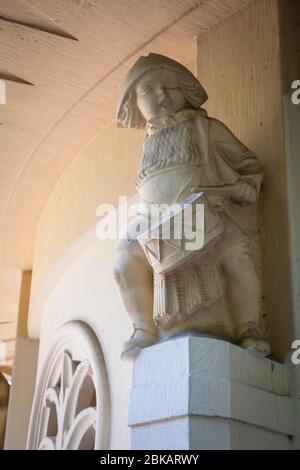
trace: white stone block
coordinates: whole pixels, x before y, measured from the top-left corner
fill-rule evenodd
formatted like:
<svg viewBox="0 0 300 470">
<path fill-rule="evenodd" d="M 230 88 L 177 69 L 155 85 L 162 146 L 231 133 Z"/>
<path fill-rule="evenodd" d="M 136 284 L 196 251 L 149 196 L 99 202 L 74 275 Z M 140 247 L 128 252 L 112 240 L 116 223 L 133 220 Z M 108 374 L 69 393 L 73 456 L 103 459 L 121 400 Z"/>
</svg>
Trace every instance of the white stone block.
<svg viewBox="0 0 300 470">
<path fill-rule="evenodd" d="M 262 448 L 290 448 L 290 437 L 293 433 L 293 421 L 292 417 L 288 366 L 261 357 L 229 343 L 215 339 L 200 337 L 190 333 L 155 345 L 142 351 L 134 363 L 133 374 L 133 386 L 130 399 L 129 422 L 132 432 L 132 447 L 142 449 L 199 449 Z"/>
</svg>

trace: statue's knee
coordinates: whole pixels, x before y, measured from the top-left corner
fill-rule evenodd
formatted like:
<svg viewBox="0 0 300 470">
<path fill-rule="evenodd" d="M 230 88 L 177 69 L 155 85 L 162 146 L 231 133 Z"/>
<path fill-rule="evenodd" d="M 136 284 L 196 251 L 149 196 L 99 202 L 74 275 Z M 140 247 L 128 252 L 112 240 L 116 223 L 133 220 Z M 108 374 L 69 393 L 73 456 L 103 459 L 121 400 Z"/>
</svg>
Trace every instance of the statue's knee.
<svg viewBox="0 0 300 470">
<path fill-rule="evenodd" d="M 114 278 L 119 285 L 123 285 L 126 277 L 126 273 L 128 270 L 128 263 L 127 256 L 122 253 L 118 253 L 113 269 Z"/>
<path fill-rule="evenodd" d="M 222 267 L 225 273 L 235 276 L 240 277 L 244 273 L 248 271 L 253 268 L 253 262 L 249 251 L 249 247 L 245 245 L 241 245 L 235 249 L 230 252 L 224 259 L 222 263 Z"/>
<path fill-rule="evenodd" d="M 136 256 L 123 252 L 119 252 L 113 269 L 114 276 L 118 284 L 121 285 L 131 284 L 135 279 L 136 283 L 141 272 L 141 260 Z"/>
</svg>

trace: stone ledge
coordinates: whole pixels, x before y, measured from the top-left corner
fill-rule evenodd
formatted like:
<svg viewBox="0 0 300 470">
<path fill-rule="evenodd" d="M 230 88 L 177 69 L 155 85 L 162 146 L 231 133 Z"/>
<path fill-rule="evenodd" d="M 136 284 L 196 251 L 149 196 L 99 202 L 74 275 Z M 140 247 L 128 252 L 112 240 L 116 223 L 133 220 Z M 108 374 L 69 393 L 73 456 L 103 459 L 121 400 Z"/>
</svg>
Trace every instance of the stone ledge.
<svg viewBox="0 0 300 470">
<path fill-rule="evenodd" d="M 288 366 L 258 356 L 229 343 L 219 340 L 188 335 L 157 344 L 142 351 L 134 363 L 133 379 L 129 415 L 129 425 L 134 426 L 187 416 L 200 416 L 225 418 L 267 429 L 287 435 L 293 435 L 292 405 L 289 397 L 290 383 Z"/>
</svg>

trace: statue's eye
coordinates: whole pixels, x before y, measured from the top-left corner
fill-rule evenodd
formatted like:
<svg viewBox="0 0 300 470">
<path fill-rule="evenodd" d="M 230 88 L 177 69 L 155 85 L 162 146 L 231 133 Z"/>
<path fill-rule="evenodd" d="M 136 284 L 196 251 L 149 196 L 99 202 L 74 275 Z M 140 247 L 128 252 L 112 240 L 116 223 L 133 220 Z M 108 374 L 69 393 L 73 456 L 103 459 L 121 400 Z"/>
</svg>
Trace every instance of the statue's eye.
<svg viewBox="0 0 300 470">
<path fill-rule="evenodd" d="M 142 94 L 147 94 L 151 93 L 152 89 L 151 87 L 147 86 L 148 87 L 144 87 L 142 90 Z"/>
</svg>

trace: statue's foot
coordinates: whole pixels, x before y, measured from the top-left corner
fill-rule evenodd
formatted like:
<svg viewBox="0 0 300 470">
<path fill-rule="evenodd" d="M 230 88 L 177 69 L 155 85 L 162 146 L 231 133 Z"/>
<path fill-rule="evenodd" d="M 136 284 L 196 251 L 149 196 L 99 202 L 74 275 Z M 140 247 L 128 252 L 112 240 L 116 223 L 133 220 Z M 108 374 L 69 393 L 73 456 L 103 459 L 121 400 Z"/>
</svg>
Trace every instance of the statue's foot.
<svg viewBox="0 0 300 470">
<path fill-rule="evenodd" d="M 249 337 L 248 338 L 244 338 L 239 344 L 242 348 L 258 353 L 263 356 L 269 356 L 271 352 L 271 350 L 270 346 L 267 341 L 266 341 L 262 339 L 258 339 Z"/>
<path fill-rule="evenodd" d="M 130 339 L 123 343 L 122 348 L 121 354 L 121 358 L 124 359 L 132 358 L 136 357 L 141 350 L 142 349 L 152 345 L 156 343 L 157 339 L 157 335 L 151 332 L 144 329 L 139 328 L 135 328 L 133 333 L 130 338 Z"/>
<path fill-rule="evenodd" d="M 243 324 L 239 327 L 237 344 L 243 348 L 257 353 L 263 356 L 269 356 L 271 353 L 271 349 L 269 344 L 265 339 L 263 331 L 260 326 L 253 322 L 248 322 Z"/>
</svg>

